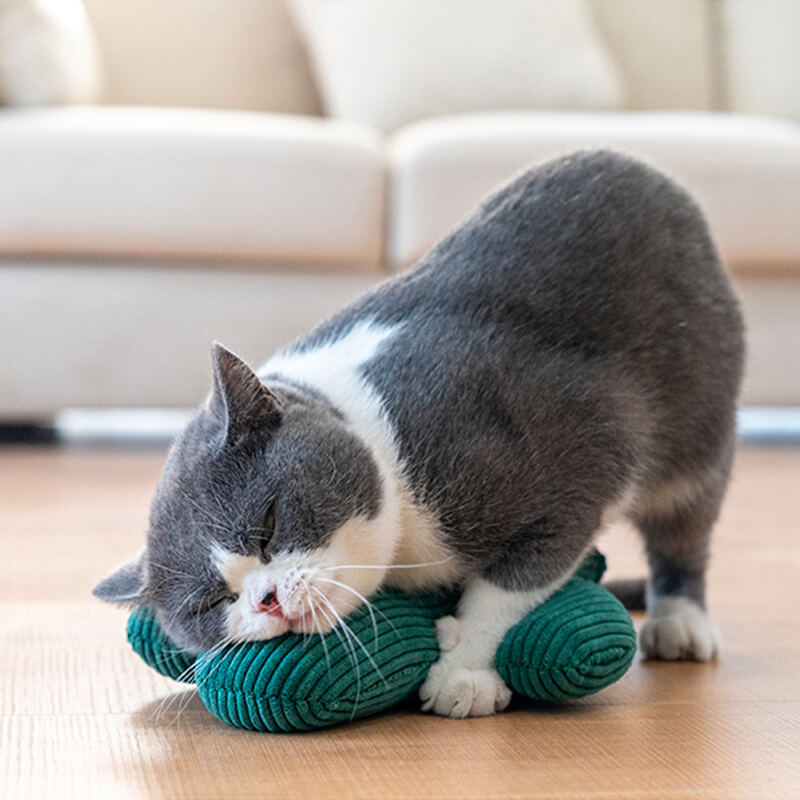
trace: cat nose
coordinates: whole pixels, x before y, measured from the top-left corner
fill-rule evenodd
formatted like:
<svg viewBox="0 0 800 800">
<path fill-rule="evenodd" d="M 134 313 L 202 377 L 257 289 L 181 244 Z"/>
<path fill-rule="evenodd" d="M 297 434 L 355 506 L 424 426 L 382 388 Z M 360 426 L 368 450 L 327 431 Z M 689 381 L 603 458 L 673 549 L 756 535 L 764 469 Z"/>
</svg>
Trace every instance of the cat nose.
<svg viewBox="0 0 800 800">
<path fill-rule="evenodd" d="M 257 606 L 255 611 L 262 612 L 275 616 L 282 616 L 283 612 L 275 590 L 270 590 L 265 594 L 263 598 Z"/>
</svg>

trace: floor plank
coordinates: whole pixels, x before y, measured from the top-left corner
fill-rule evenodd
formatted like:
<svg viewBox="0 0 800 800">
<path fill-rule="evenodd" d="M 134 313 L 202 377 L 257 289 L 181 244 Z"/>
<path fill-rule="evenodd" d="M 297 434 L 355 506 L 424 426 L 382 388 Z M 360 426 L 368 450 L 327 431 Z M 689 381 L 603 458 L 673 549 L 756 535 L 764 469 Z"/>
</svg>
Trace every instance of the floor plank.
<svg viewBox="0 0 800 800">
<path fill-rule="evenodd" d="M 800 602 L 800 449 L 750 447 L 739 452 L 732 488 L 716 536 L 709 600 L 723 634 L 723 658 L 715 665 L 636 664 L 624 679 L 599 695 L 557 708 L 521 706 L 496 718 L 456 722 L 425 716 L 408 709 L 324 732 L 291 736 L 252 734 L 224 727 L 205 711 L 193 693 L 160 677 L 140 663 L 124 642 L 124 613 L 93 601 L 88 592 L 100 577 L 139 548 L 146 526 L 148 502 L 164 456 L 162 452 L 3 448 L 0 452 L 0 797 L 129 798 L 307 797 L 312 798 L 567 798 L 796 798 L 800 796 L 800 644 L 796 609 Z M 641 550 L 633 532 L 617 527 L 600 540 L 615 575 L 641 573 Z"/>
</svg>

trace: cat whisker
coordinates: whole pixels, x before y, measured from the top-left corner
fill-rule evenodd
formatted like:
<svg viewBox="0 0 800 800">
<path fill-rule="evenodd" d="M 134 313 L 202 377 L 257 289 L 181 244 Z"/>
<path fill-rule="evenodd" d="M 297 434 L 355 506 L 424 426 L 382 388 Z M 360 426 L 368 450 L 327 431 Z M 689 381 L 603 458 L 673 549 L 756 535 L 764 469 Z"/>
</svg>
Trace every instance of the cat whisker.
<svg viewBox="0 0 800 800">
<path fill-rule="evenodd" d="M 170 704 L 176 699 L 177 691 L 172 688 L 174 687 L 169 687 L 168 693 L 164 695 L 152 711 L 149 718 L 158 723 L 163 717 Z"/>
<path fill-rule="evenodd" d="M 177 676 L 173 679 L 178 682 L 183 682 L 189 675 L 193 670 L 196 662 L 193 662 Z M 178 653 L 183 652 L 179 649 L 171 652 Z"/>
<path fill-rule="evenodd" d="M 209 660 L 218 654 L 226 647 L 235 641 L 235 635 L 229 634 L 216 643 L 210 648 L 199 655 L 197 661 Z"/>
<path fill-rule="evenodd" d="M 199 593 L 203 590 L 203 587 L 199 587 L 187 595 L 177 608 L 170 619 L 162 628 L 169 629 L 175 621 L 183 608 L 190 601 Z"/>
<path fill-rule="evenodd" d="M 165 649 L 163 657 L 159 657 L 152 660 L 151 665 L 157 669 L 167 663 L 170 658 L 185 652 L 180 648 L 176 647 L 166 651 Z M 178 675 L 172 679 L 178 682 L 185 680 L 193 668 L 194 664 L 192 663 Z"/>
<path fill-rule="evenodd" d="M 159 722 L 164 718 L 171 707 L 181 695 L 178 687 L 170 687 L 170 691 L 163 697 L 151 714 L 152 719 Z M 182 673 L 180 677 L 185 677 L 192 667 L 190 667 Z M 189 701 L 194 693 L 190 688 L 187 692 L 189 696 Z M 176 714 L 176 721 L 182 710 L 183 709 L 179 708 Z"/>
<path fill-rule="evenodd" d="M 367 647 L 363 643 L 356 633 L 352 629 L 341 617 L 335 610 L 331 604 L 329 606 L 335 615 L 344 631 L 347 631 L 353 639 L 359 646 L 374 669 L 386 686 L 388 686 L 388 683 L 382 673 L 373 657 L 369 652 Z"/>
<path fill-rule="evenodd" d="M 307 582 L 301 578 L 307 593 L 310 611 L 312 618 L 312 630 L 316 627 L 320 636 L 326 660 L 329 676 L 331 669 L 331 664 L 325 636 L 321 629 L 313 601 L 310 596 L 310 591 Z"/>
<path fill-rule="evenodd" d="M 304 651 L 310 642 L 313 631 L 309 631 L 305 621 L 301 632 L 303 641 L 302 648 Z M 304 619 L 307 614 L 311 613 L 310 610 L 303 610 L 307 603 L 307 596 L 303 596 L 301 604 L 301 609 Z"/>
<path fill-rule="evenodd" d="M 338 621 L 344 634 L 350 642 L 352 647 L 354 642 L 360 647 L 371 665 L 384 684 L 388 689 L 388 683 L 374 659 L 369 653 L 368 650 L 358 636 L 346 622 L 342 618 L 330 602 L 326 599 L 326 604 Z M 360 695 L 361 682 L 360 669 L 357 657 L 353 648 L 353 654 L 357 675 L 357 688 L 356 697 L 350 719 L 354 719 L 358 706 Z"/>
<path fill-rule="evenodd" d="M 440 565 L 453 560 L 454 556 L 448 556 L 447 558 L 439 560 L 412 564 L 361 564 L 337 565 L 326 567 L 319 567 L 320 571 L 331 571 L 339 569 L 386 569 L 390 570 L 397 569 L 406 569 L 417 568 Z"/>
<path fill-rule="evenodd" d="M 217 656 L 230 645 L 237 647 L 242 643 L 235 640 L 234 635 L 229 635 L 222 640 L 209 650 L 205 652 L 198 657 L 198 661 L 203 660 L 208 661 Z M 219 668 L 222 662 L 220 659 L 205 676 L 203 680 L 196 685 L 199 687 L 201 686 L 210 679 Z"/>
<path fill-rule="evenodd" d="M 162 697 L 151 713 L 150 718 L 155 722 L 160 722 L 164 716 L 170 704 L 175 701 L 176 693 L 171 686 L 168 693 Z"/>
<path fill-rule="evenodd" d="M 216 655 L 226 646 L 231 643 L 233 637 L 227 637 L 213 646 L 210 650 L 203 653 L 185 670 L 174 680 L 179 681 L 184 678 L 194 669 L 197 662 L 209 659 Z M 166 715 L 175 699 L 182 696 L 176 692 L 172 692 L 165 696 L 153 712 L 153 717 L 156 721 L 160 721 Z M 187 706 L 196 692 L 196 690 L 187 692 L 185 696 L 181 700 L 174 719 L 170 724 L 171 725 L 175 723 Z"/>
<path fill-rule="evenodd" d="M 348 654 L 351 658 L 356 674 L 356 696 L 352 719 L 354 717 L 360 695 L 361 680 L 360 669 L 357 656 L 354 645 L 343 628 L 340 636 L 336 625 L 324 608 L 320 606 L 319 610 L 323 615 L 341 643 L 348 650 Z M 340 617 L 323 593 L 315 587 L 311 587 L 313 591 L 317 593 L 325 605 L 333 613 L 334 617 L 341 621 Z"/>
<path fill-rule="evenodd" d="M 171 724 L 175 724 L 191 702 L 194 697 L 198 694 L 196 687 L 194 690 L 187 691 L 180 696 L 178 707 L 174 720 Z"/>
<path fill-rule="evenodd" d="M 156 721 L 164 718 L 177 698 L 179 698 L 178 705 L 173 720 L 168 723 L 168 727 L 174 725 L 191 702 L 198 693 L 196 686 L 186 691 L 183 695 L 176 692 L 172 693 L 165 698 L 166 702 L 162 701 L 155 717 Z"/>
<path fill-rule="evenodd" d="M 388 688 L 388 683 L 373 657 L 358 636 L 342 618 L 333 605 L 323 593 L 316 590 L 336 618 L 342 627 L 344 633 L 348 633 L 361 649 L 376 673 Z M 357 708 L 357 699 L 353 711 L 353 717 Z M 359 686 L 358 693 L 360 696 L 360 669 L 359 672 Z"/>
<path fill-rule="evenodd" d="M 357 597 L 367 606 L 371 619 L 375 636 L 375 650 L 378 651 L 378 630 L 374 612 L 375 606 L 360 593 L 352 587 L 342 582 L 336 580 L 325 578 L 318 578 L 319 581 L 328 583 L 339 586 Z M 385 615 L 381 615 L 394 627 Z"/>
<path fill-rule="evenodd" d="M 150 567 L 155 567 L 159 569 L 179 576 L 186 577 L 192 579 L 196 578 L 196 576 L 190 574 L 167 566 L 158 562 L 151 561 L 148 562 Z"/>
<path fill-rule="evenodd" d="M 327 622 L 330 626 L 330 632 L 333 632 L 342 646 L 346 648 L 348 657 L 353 664 L 352 658 L 346 642 L 337 628 L 334 620 L 329 617 L 324 608 L 320 606 L 317 610 L 322 614 L 323 614 Z"/>
</svg>

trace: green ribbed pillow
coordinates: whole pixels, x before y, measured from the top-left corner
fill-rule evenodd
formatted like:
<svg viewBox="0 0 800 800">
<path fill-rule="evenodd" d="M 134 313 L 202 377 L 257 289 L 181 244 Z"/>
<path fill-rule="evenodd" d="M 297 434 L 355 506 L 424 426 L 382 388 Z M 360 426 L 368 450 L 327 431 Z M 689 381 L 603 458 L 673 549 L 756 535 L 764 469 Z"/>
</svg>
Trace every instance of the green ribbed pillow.
<svg viewBox="0 0 800 800">
<path fill-rule="evenodd" d="M 197 684 L 199 695 L 210 712 L 226 723 L 249 730 L 281 732 L 312 730 L 380 712 L 415 694 L 439 654 L 434 628 L 435 619 L 454 612 L 458 594 L 412 594 L 386 589 L 372 598 L 375 622 L 367 607 L 358 609 L 345 621 L 358 641 L 349 640 L 340 629 L 319 637 L 285 634 L 272 640 L 230 646 L 215 656 L 193 658 L 175 646 L 159 628 L 151 611 L 142 607 L 131 613 L 127 631 L 132 648 L 152 667 L 171 678 Z M 629 615 L 614 597 L 597 584 L 606 566 L 603 556 L 595 552 L 566 585 L 509 631 L 497 651 L 495 666 L 512 691 L 536 700 L 553 701 L 580 697 L 598 691 L 619 679 L 628 670 L 636 651 L 635 633 Z"/>
</svg>

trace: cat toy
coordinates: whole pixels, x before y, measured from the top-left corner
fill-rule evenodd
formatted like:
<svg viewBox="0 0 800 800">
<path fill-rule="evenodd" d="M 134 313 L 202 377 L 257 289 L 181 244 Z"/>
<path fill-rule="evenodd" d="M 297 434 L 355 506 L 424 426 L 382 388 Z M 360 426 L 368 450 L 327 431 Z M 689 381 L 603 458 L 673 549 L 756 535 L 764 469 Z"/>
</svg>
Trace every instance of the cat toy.
<svg viewBox="0 0 800 800">
<path fill-rule="evenodd" d="M 195 683 L 202 702 L 211 713 L 227 724 L 252 731 L 295 732 L 318 729 L 382 712 L 415 695 L 440 652 L 434 626 L 437 619 L 455 611 L 459 593 L 417 594 L 384 588 L 345 620 L 345 625 L 320 636 L 287 633 L 270 640 L 230 645 L 220 652 L 194 656 L 181 650 L 162 632 L 151 610 L 143 606 L 130 613 L 127 629 L 128 641 L 145 662 L 163 675 L 187 683 Z M 554 702 L 582 697 L 596 692 L 619 680 L 630 667 L 636 651 L 636 636 L 630 616 L 620 602 L 598 583 L 605 569 L 605 558 L 595 550 L 564 586 L 507 632 L 495 655 L 495 667 L 512 692 L 537 701 Z"/>
</svg>

